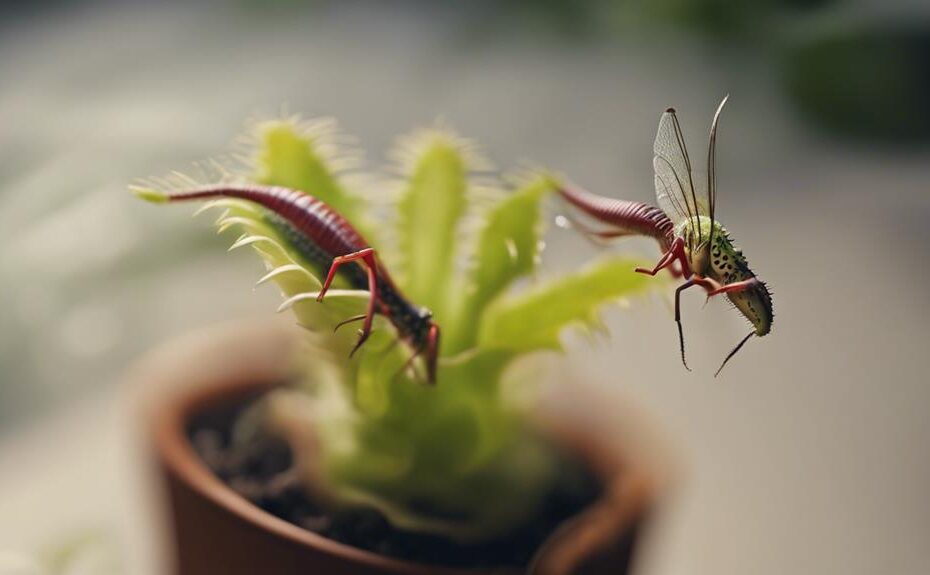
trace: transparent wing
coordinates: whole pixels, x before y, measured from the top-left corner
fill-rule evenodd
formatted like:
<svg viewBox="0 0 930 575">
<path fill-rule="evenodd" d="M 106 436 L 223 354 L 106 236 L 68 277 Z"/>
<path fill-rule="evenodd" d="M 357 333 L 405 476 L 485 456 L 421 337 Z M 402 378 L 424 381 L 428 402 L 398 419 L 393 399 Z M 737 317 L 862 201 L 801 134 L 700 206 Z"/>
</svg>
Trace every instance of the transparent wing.
<svg viewBox="0 0 930 575">
<path fill-rule="evenodd" d="M 659 205 L 676 224 L 689 219 L 697 223 L 697 216 L 702 215 L 710 216 L 710 207 L 707 178 L 695 173 L 690 160 L 675 110 L 670 108 L 661 117 L 654 147 L 654 164 L 656 194 Z"/>
</svg>

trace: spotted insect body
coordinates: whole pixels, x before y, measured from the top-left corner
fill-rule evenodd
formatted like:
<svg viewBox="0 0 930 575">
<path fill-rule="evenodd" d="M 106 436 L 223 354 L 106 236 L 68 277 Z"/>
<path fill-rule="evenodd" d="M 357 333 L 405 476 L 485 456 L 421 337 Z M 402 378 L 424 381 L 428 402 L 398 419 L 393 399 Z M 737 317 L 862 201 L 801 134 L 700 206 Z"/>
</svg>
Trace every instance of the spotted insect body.
<svg viewBox="0 0 930 575">
<path fill-rule="evenodd" d="M 676 235 L 684 239 L 684 251 L 692 272 L 711 279 L 722 285 L 727 285 L 756 279 L 756 284 L 740 291 L 727 292 L 727 297 L 733 304 L 753 325 L 755 335 L 762 336 L 770 333 L 774 317 L 772 299 L 768 289 L 764 282 L 757 280 L 741 250 L 737 249 L 727 231 L 719 222 L 713 222 L 708 216 L 699 216 L 697 225 L 691 220 L 682 221 L 676 228 Z"/>
</svg>

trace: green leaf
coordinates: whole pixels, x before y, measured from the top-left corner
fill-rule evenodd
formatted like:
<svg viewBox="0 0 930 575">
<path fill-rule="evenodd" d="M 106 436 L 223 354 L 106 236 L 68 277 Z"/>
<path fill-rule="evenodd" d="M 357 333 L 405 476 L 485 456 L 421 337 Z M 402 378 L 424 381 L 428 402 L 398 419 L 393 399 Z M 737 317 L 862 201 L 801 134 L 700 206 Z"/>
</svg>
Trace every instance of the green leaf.
<svg viewBox="0 0 930 575">
<path fill-rule="evenodd" d="M 404 288 L 411 300 L 430 308 L 438 319 L 443 319 L 447 291 L 452 276 L 459 222 L 466 209 L 467 173 L 467 163 L 461 144 L 451 135 L 436 130 L 415 135 L 408 181 L 397 208 L 399 217 L 398 238 L 405 265 Z"/>
<path fill-rule="evenodd" d="M 339 213 L 356 227 L 369 242 L 373 242 L 372 228 L 365 214 L 366 205 L 362 198 L 349 192 L 340 181 L 336 166 L 351 159 L 344 151 L 339 149 L 334 140 L 335 127 L 332 123 L 322 122 L 303 124 L 293 121 L 277 120 L 260 123 L 255 130 L 255 138 L 258 143 L 254 159 L 255 171 L 252 177 L 257 183 L 280 186 L 303 191 L 319 199 Z"/>
<path fill-rule="evenodd" d="M 531 274 L 536 268 L 539 258 L 540 236 L 543 228 L 540 216 L 540 200 L 556 187 L 555 179 L 540 175 L 501 201 L 488 212 L 472 258 L 474 262 L 469 274 L 467 283 L 448 333 L 444 353 L 454 354 L 474 345 L 479 327 L 479 320 L 487 304 L 500 294 L 517 278 Z"/>
<path fill-rule="evenodd" d="M 653 278 L 634 272 L 635 267 L 646 265 L 642 261 L 614 258 L 599 262 L 576 274 L 555 280 L 520 296 L 498 300 L 488 308 L 481 326 L 478 343 L 479 347 L 508 349 L 520 352 L 528 352 L 540 349 L 560 349 L 560 335 L 563 329 L 570 325 L 597 326 L 599 308 L 608 303 L 640 292 L 655 282 Z"/>
</svg>

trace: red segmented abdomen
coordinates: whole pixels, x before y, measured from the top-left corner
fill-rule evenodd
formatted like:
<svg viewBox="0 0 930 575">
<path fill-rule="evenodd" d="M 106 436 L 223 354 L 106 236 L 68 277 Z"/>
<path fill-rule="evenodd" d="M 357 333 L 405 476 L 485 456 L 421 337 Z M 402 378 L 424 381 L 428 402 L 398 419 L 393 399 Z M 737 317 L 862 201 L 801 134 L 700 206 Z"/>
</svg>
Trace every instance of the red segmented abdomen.
<svg viewBox="0 0 930 575">
<path fill-rule="evenodd" d="M 561 187 L 558 192 L 571 204 L 590 216 L 623 232 L 627 232 L 633 235 L 643 235 L 652 237 L 659 241 L 664 252 L 669 249 L 674 239 L 674 224 L 660 208 L 643 203 L 603 197 L 572 187 Z"/>
<path fill-rule="evenodd" d="M 258 204 L 282 217 L 310 239 L 317 246 L 334 257 L 355 252 L 369 247 L 365 240 L 348 221 L 317 198 L 301 192 L 281 187 L 249 186 L 228 186 L 219 185 L 203 187 L 169 195 L 170 201 L 199 200 L 224 197 L 246 200 Z"/>
<path fill-rule="evenodd" d="M 168 201 L 207 200 L 221 197 L 240 199 L 260 205 L 278 216 L 300 236 L 300 242 L 290 241 L 298 252 L 306 239 L 304 256 L 311 248 L 315 254 L 321 253 L 332 258 L 360 251 L 369 247 L 364 238 L 346 219 L 321 201 L 305 193 L 281 187 L 216 185 L 203 187 L 167 195 Z M 377 266 L 378 302 L 378 311 L 389 318 L 401 334 L 405 335 L 418 347 L 426 345 L 427 339 L 435 328 L 429 311 L 415 306 L 407 300 L 393 282 L 383 265 L 379 261 Z M 368 279 L 359 261 L 350 268 L 341 268 L 341 272 L 355 289 L 368 289 Z"/>
</svg>

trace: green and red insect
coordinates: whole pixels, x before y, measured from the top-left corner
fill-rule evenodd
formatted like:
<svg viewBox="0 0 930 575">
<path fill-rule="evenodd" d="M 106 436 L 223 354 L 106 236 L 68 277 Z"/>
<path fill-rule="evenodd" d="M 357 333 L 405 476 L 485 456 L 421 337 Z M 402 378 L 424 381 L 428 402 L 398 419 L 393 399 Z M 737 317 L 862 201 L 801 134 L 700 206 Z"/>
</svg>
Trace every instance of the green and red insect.
<svg viewBox="0 0 930 575">
<path fill-rule="evenodd" d="M 267 220 L 285 238 L 304 260 L 321 269 L 329 269 L 317 299 L 322 301 L 338 273 L 352 288 L 370 291 L 367 313 L 344 321 L 337 327 L 353 321 L 363 321 L 359 339 L 351 353 L 355 353 L 369 337 L 375 312 L 384 315 L 395 327 L 401 336 L 415 351 L 408 364 L 422 354 L 425 360 L 428 382 L 435 383 L 439 348 L 440 328 L 432 319 L 432 312 L 408 301 L 393 281 L 377 256 L 375 251 L 355 228 L 341 215 L 318 199 L 305 193 L 281 187 L 216 185 L 202 187 L 171 194 L 164 194 L 148 190 L 138 194 L 149 201 L 162 202 L 205 200 L 224 197 L 245 200 L 259 205 L 267 210 Z"/>
<path fill-rule="evenodd" d="M 654 275 L 665 268 L 686 280 L 675 292 L 675 318 L 678 328 L 682 361 L 686 367 L 679 298 L 684 290 L 696 285 L 703 287 L 709 297 L 725 293 L 733 304 L 752 324 L 754 329 L 738 343 L 726 357 L 718 370 L 717 375 L 753 334 L 762 338 L 771 331 L 774 315 L 771 295 L 767 287 L 751 270 L 742 252 L 735 247 L 727 231 L 716 219 L 716 134 L 720 114 L 727 100 L 725 97 L 716 110 L 710 131 L 706 179 L 698 176 L 692 166 L 675 110 L 670 107 L 661 117 L 654 146 L 655 189 L 659 207 L 637 202 L 613 199 L 595 195 L 570 186 L 561 187 L 560 194 L 571 204 L 589 216 L 609 226 L 602 230 L 592 230 L 574 223 L 575 227 L 591 238 L 604 239 L 643 234 L 657 240 L 664 254 L 653 269 L 637 268 L 637 272 Z"/>
</svg>

